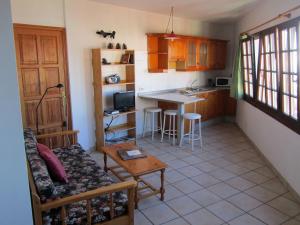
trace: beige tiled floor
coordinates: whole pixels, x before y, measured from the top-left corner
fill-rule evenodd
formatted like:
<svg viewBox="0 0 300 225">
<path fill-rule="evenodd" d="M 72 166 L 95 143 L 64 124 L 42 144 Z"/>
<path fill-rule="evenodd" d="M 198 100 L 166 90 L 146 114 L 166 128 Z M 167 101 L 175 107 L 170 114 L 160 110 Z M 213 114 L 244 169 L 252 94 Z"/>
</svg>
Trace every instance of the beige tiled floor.
<svg viewBox="0 0 300 225">
<path fill-rule="evenodd" d="M 152 142 L 150 138 L 138 139 L 138 144 L 150 154 L 154 155 L 169 165 L 166 174 L 166 195 L 164 203 L 157 197 L 153 197 L 140 202 L 139 209 L 135 211 L 135 225 L 163 224 L 168 225 L 219 225 L 223 224 L 238 225 L 261 225 L 265 224 L 274 225 L 278 224 L 291 225 L 300 225 L 300 206 L 263 160 L 257 153 L 252 145 L 235 125 L 228 123 L 223 123 L 204 128 L 203 134 L 204 147 L 201 151 L 198 145 L 192 153 L 190 145 L 186 144 L 181 148 L 170 145 L 167 140 L 161 144 L 158 137 Z M 159 174 L 153 174 L 145 178 L 156 186 L 160 186 L 160 179 Z M 93 152 L 94 157 L 102 163 L 101 155 Z"/>
</svg>

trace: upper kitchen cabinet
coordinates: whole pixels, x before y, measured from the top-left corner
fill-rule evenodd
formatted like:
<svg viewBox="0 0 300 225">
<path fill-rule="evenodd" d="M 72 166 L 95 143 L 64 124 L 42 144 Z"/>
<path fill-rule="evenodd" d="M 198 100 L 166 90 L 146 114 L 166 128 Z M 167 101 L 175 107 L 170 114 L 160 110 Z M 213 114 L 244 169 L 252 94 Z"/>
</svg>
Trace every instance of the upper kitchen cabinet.
<svg viewBox="0 0 300 225">
<path fill-rule="evenodd" d="M 197 66 L 199 70 L 208 70 L 209 68 L 209 60 L 208 56 L 209 48 L 209 41 L 207 40 L 198 40 L 197 45 L 198 45 L 197 52 Z"/>
<path fill-rule="evenodd" d="M 168 40 L 161 36 L 148 34 L 147 40 L 148 52 L 148 71 L 151 73 L 159 73 L 166 72 L 168 71 L 169 51 Z"/>
<path fill-rule="evenodd" d="M 169 52 L 169 61 L 173 62 L 180 61 L 185 61 L 186 57 L 186 41 L 183 39 L 176 39 L 172 41 L 170 41 L 168 42 Z"/>
<path fill-rule="evenodd" d="M 164 38 L 164 34 L 147 34 L 148 48 L 148 71 L 151 73 L 157 73 L 166 72 L 170 69 L 175 69 L 178 71 L 199 71 L 218 70 L 225 69 L 226 65 L 226 57 L 227 41 L 198 37 L 178 35 L 179 38 L 174 40 L 168 40 Z"/>
<path fill-rule="evenodd" d="M 227 41 L 217 40 L 211 40 L 209 41 L 208 54 L 208 61 L 209 69 L 214 70 L 218 70 L 225 69 L 226 67 L 226 63 L 227 45 Z"/>
</svg>

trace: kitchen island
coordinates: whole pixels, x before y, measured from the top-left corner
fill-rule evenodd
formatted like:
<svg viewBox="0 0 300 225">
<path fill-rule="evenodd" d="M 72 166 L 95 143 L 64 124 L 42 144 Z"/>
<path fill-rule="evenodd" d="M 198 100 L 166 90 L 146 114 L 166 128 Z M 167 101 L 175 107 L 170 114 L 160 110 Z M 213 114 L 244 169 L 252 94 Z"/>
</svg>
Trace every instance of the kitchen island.
<svg viewBox="0 0 300 225">
<path fill-rule="evenodd" d="M 229 88 L 205 87 L 203 88 L 197 88 L 192 91 L 186 91 L 189 89 L 176 89 L 160 91 L 149 92 L 139 93 L 138 96 L 143 99 L 154 100 L 158 102 L 158 106 L 164 110 L 171 109 L 176 109 L 178 110 L 177 123 L 177 128 L 179 127 L 181 129 L 177 129 L 178 136 L 177 140 L 178 144 L 181 136 L 188 130 L 188 125 L 186 122 L 184 128 L 182 128 L 181 123 L 181 117 L 184 113 L 189 112 L 193 112 L 201 114 L 202 118 L 202 121 L 212 120 L 218 118 L 230 117 L 235 116 L 236 106 L 236 101 L 229 96 Z"/>
</svg>

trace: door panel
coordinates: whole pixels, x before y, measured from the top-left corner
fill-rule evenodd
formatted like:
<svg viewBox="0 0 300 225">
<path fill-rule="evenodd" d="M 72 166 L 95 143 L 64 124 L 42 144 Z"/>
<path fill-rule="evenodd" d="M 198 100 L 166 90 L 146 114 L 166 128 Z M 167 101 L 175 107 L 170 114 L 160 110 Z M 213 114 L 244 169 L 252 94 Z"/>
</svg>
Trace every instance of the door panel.
<svg viewBox="0 0 300 225">
<path fill-rule="evenodd" d="M 71 129 L 69 83 L 67 73 L 67 63 L 65 47 L 65 30 L 61 28 L 46 27 L 14 24 L 16 53 L 19 81 L 21 102 L 22 110 L 23 126 L 31 128 L 35 130 L 36 124 L 36 114 L 35 110 L 37 105 L 43 94 L 48 87 L 52 87 L 60 83 L 64 83 L 64 88 L 60 90 L 56 88 L 49 89 L 38 111 L 39 117 L 39 123 L 40 133 L 45 133 L 49 131 L 59 131 L 65 129 Z M 63 102 L 64 95 L 66 95 L 66 106 Z M 65 121 L 67 126 L 63 127 Z M 67 109 L 64 109 L 64 104 Z M 67 115 L 64 114 L 65 110 Z"/>
</svg>

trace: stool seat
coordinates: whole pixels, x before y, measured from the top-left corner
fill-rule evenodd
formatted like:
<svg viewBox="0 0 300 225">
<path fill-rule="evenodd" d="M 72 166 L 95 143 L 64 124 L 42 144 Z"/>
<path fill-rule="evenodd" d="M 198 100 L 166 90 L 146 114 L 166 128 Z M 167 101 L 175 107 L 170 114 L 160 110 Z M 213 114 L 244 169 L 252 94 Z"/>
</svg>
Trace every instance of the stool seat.
<svg viewBox="0 0 300 225">
<path fill-rule="evenodd" d="M 165 115 L 176 116 L 177 114 L 177 110 L 165 110 L 164 113 Z"/>
<path fill-rule="evenodd" d="M 184 119 L 193 120 L 201 119 L 201 115 L 196 113 L 185 113 L 183 116 Z"/>
<path fill-rule="evenodd" d="M 161 108 L 149 107 L 151 108 L 146 108 L 145 111 L 151 113 L 157 113 L 162 111 L 162 109 Z"/>
</svg>

